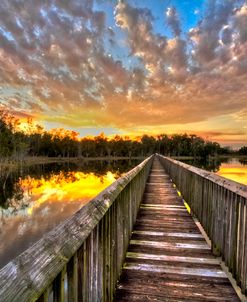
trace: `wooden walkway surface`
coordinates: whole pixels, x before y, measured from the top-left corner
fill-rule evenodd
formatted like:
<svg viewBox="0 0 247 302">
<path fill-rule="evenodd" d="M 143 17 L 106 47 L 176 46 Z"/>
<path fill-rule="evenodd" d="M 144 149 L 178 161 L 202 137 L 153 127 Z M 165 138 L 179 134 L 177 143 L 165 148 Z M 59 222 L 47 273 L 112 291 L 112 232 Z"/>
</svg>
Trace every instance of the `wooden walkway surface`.
<svg viewBox="0 0 247 302">
<path fill-rule="evenodd" d="M 115 301 L 137 301 L 141 302 L 152 301 L 210 301 L 214 302 L 221 301 L 240 301 L 226 275 L 222 270 L 217 259 L 213 255 L 203 236 L 183 204 L 181 197 L 179 197 L 176 190 L 173 186 L 163 168 L 157 159 L 155 159 L 147 182 L 143 199 L 138 215 L 128 250 L 120 281 L 117 286 Z"/>
</svg>

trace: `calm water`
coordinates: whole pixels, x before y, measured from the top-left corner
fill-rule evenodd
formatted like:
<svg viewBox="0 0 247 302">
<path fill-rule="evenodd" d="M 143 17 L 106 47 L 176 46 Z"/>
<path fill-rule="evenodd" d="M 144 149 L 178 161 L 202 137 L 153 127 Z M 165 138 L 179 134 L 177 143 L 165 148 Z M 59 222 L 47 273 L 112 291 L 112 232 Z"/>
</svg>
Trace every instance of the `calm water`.
<svg viewBox="0 0 247 302">
<path fill-rule="evenodd" d="M 113 162 L 99 161 L 89 161 L 84 163 L 79 166 L 72 164 L 56 164 L 36 165 L 11 174 L 7 179 L 6 184 L 0 183 L 0 267 L 4 266 L 8 262 L 41 238 L 43 234 L 47 232 L 73 214 L 91 199 L 123 174 L 139 163 L 138 161 L 117 161 Z M 198 161 L 185 161 L 188 163 L 216 173 L 227 178 L 234 180 L 241 183 L 247 184 L 247 158 L 241 160 L 232 158 L 227 160 L 206 162 Z M 2 189 L 4 185 L 6 190 Z"/>
<path fill-rule="evenodd" d="M 36 165 L 10 175 L 5 184 L 0 183 L 0 267 L 3 266 L 42 237 L 42 235 L 70 216 L 78 210 L 101 191 L 134 166 L 139 163 L 136 161 L 118 161 L 112 162 L 100 161 L 89 161 L 79 166 L 71 164 L 56 164 Z"/>
<path fill-rule="evenodd" d="M 227 159 L 216 160 L 206 161 L 201 161 L 185 160 L 184 162 L 201 168 L 215 173 L 224 177 L 246 185 L 247 185 L 247 158 L 237 159 L 239 158 L 231 158 Z"/>
</svg>

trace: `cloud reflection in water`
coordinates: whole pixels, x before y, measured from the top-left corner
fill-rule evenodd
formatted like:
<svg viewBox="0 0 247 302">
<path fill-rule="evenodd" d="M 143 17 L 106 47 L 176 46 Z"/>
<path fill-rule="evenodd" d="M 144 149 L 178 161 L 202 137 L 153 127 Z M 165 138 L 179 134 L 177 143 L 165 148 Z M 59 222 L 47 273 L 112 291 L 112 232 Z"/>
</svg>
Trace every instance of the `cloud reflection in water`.
<svg viewBox="0 0 247 302">
<path fill-rule="evenodd" d="M 44 177 L 36 178 L 29 175 L 25 177 L 20 177 L 16 185 L 19 193 L 22 198 L 16 200 L 14 195 L 12 199 L 8 201 L 8 206 L 0 209 L 0 268 L 38 240 L 43 234 L 47 232 L 70 216 L 78 210 L 85 204 L 119 177 L 119 173 L 107 171 L 104 175 L 100 175 L 93 173 L 86 173 L 78 171 L 74 172 L 73 171 L 65 172 L 62 171 L 52 174 L 48 177 Z"/>
</svg>

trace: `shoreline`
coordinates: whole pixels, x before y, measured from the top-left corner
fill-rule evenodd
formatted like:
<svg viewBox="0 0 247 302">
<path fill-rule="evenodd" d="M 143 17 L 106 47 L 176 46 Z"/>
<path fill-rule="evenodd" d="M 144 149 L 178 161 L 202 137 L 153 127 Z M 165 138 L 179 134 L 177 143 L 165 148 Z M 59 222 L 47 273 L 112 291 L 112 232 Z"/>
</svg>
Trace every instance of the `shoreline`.
<svg viewBox="0 0 247 302">
<path fill-rule="evenodd" d="M 0 170 L 5 169 L 3 168 L 10 169 L 14 169 L 20 166 L 26 166 L 39 164 L 60 163 L 72 162 L 75 163 L 90 161 L 106 161 L 129 160 L 143 160 L 148 156 L 133 156 L 129 157 L 129 156 L 116 157 L 112 156 L 94 157 L 53 157 L 37 156 L 32 157 L 26 157 L 20 160 L 6 159 L 0 161 Z M 228 155 L 210 156 L 207 160 L 214 160 L 228 158 L 232 158 L 247 159 L 247 155 L 239 155 Z M 186 156 L 172 156 L 170 157 L 179 160 L 185 160 L 200 159 L 200 157 Z"/>
<path fill-rule="evenodd" d="M 26 166 L 43 164 L 60 163 L 65 163 L 69 162 L 76 163 L 91 161 L 106 161 L 127 160 L 141 160 L 145 158 L 144 156 L 122 157 L 112 157 L 114 156 L 108 157 L 50 157 L 37 156 L 33 157 L 26 157 L 20 160 L 7 159 L 1 160 L 0 161 L 0 172 L 4 169 L 8 170 L 12 170 L 21 166 Z"/>
</svg>

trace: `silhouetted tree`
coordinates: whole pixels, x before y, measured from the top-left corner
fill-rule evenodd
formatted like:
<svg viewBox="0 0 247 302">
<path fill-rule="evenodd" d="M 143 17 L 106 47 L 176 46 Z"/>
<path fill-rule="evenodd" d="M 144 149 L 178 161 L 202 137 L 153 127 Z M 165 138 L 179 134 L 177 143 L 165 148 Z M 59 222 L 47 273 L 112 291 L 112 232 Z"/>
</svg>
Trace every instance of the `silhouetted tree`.
<svg viewBox="0 0 247 302">
<path fill-rule="evenodd" d="M 240 148 L 238 152 L 240 155 L 247 155 L 247 146 L 244 146 Z"/>
</svg>

